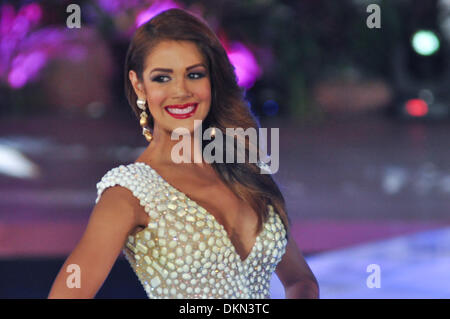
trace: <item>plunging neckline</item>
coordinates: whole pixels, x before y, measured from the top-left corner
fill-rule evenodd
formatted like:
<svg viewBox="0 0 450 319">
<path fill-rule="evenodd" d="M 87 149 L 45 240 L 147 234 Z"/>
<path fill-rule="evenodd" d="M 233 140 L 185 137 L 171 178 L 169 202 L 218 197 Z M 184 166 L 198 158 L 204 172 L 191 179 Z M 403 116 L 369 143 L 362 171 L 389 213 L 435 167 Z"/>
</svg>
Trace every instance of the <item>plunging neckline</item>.
<svg viewBox="0 0 450 319">
<path fill-rule="evenodd" d="M 228 233 L 223 225 L 218 221 L 216 217 L 205 208 L 200 205 L 194 200 L 189 197 L 183 192 L 182 192 L 177 188 L 172 185 L 168 182 L 154 169 L 148 164 L 143 162 L 134 162 L 134 164 L 140 163 L 149 168 L 170 188 L 177 192 L 181 194 L 189 200 L 193 202 L 198 208 L 202 208 L 205 212 L 207 214 L 212 217 L 212 221 L 220 227 L 226 235 L 227 240 L 230 245 L 233 249 L 235 256 L 239 259 L 242 264 L 246 264 L 248 260 L 252 257 L 260 240 L 260 236 L 261 237 L 265 231 L 265 226 L 267 222 L 263 223 L 263 228 L 256 237 L 255 241 L 249 252 L 246 257 L 242 259 L 232 241 Z M 266 205 L 267 210 L 269 205 Z"/>
</svg>

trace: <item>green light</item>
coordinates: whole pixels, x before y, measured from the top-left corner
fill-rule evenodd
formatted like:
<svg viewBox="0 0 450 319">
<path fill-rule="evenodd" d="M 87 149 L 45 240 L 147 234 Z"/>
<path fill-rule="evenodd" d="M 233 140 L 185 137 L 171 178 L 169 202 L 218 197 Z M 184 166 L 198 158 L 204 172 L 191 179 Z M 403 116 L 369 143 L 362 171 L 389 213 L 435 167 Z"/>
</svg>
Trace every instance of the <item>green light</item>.
<svg viewBox="0 0 450 319">
<path fill-rule="evenodd" d="M 440 45 L 439 39 L 435 33 L 431 31 L 424 30 L 420 30 L 415 33 L 412 38 L 412 45 L 414 49 L 417 53 L 421 55 L 428 56 L 433 54 L 439 49 Z"/>
</svg>

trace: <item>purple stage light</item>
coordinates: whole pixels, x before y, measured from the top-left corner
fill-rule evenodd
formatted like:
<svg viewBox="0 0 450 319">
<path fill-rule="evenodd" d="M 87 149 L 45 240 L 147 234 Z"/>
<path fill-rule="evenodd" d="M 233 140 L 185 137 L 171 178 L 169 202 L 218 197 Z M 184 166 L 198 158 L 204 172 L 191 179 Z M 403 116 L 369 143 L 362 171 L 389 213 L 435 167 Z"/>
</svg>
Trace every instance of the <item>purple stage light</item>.
<svg viewBox="0 0 450 319">
<path fill-rule="evenodd" d="M 227 49 L 228 56 L 231 62 L 235 68 L 235 72 L 238 79 L 238 83 L 239 85 L 248 89 L 252 87 L 254 83 L 262 74 L 262 72 L 252 52 L 244 45 L 238 42 L 234 42 L 229 49 Z"/>
<path fill-rule="evenodd" d="M 153 4 L 147 9 L 141 12 L 137 15 L 136 22 L 136 27 L 138 27 L 146 22 L 158 14 L 169 9 L 174 8 L 179 8 L 181 7 L 177 3 L 170 0 L 165 0 L 163 1 L 158 1 Z"/>
<path fill-rule="evenodd" d="M 11 27 L 14 24 L 15 14 L 13 5 L 5 4 L 1 6 L 0 7 L 0 33 L 2 37 L 8 33 L 10 31 Z"/>
<path fill-rule="evenodd" d="M 36 51 L 28 54 L 21 54 L 16 57 L 13 61 L 12 68 L 8 75 L 8 81 L 12 88 L 19 88 L 25 85 L 27 82 L 29 80 L 36 76 L 40 70 L 46 63 L 47 57 L 45 53 L 40 51 Z"/>
<path fill-rule="evenodd" d="M 36 3 L 31 3 L 27 5 L 23 7 L 22 7 L 18 13 L 19 16 L 24 16 L 27 20 L 33 24 L 37 24 L 40 20 L 42 16 L 42 10 L 40 6 Z"/>
<path fill-rule="evenodd" d="M 34 77 L 43 65 L 46 59 L 42 52 L 34 51 L 31 53 L 24 54 L 20 47 L 23 45 L 30 30 L 40 22 L 42 15 L 42 8 L 36 3 L 31 3 L 21 7 L 16 13 L 14 7 L 8 4 L 0 5 L 0 77 L 7 80 L 11 87 L 16 88 L 22 87 L 27 82 L 29 78 Z"/>
<path fill-rule="evenodd" d="M 97 4 L 105 11 L 111 14 L 115 15 L 120 13 L 124 10 L 137 7 L 142 5 L 143 2 L 148 2 L 148 0 L 147 1 L 139 0 L 97 0 Z"/>
</svg>

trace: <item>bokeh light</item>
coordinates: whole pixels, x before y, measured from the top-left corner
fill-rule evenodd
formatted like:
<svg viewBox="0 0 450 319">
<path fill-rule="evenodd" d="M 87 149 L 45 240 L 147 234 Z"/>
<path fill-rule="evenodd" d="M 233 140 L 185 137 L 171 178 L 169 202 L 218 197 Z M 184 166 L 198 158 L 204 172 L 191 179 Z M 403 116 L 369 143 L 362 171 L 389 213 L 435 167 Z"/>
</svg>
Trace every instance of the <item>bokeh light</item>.
<svg viewBox="0 0 450 319">
<path fill-rule="evenodd" d="M 406 102 L 405 107 L 407 113 L 411 116 L 416 117 L 420 117 L 425 116 L 428 112 L 429 109 L 427 104 L 424 100 L 420 99 L 411 99 Z"/>
<path fill-rule="evenodd" d="M 273 100 L 269 100 L 265 102 L 264 103 L 262 109 L 264 114 L 269 116 L 273 116 L 277 114 L 279 109 L 279 106 L 277 102 Z"/>
<path fill-rule="evenodd" d="M 438 50 L 440 46 L 440 42 L 437 36 L 433 31 L 425 30 L 420 30 L 415 33 L 412 38 L 412 45 L 414 49 L 417 53 L 421 55 L 428 56 L 434 54 Z"/>
<path fill-rule="evenodd" d="M 138 27 L 148 21 L 155 16 L 160 13 L 169 9 L 174 8 L 180 8 L 180 5 L 173 1 L 169 0 L 165 0 L 163 1 L 158 1 L 154 3 L 148 8 L 146 10 L 142 11 L 137 15 L 136 20 L 136 27 Z"/>
<path fill-rule="evenodd" d="M 257 79 L 261 77 L 262 71 L 257 62 L 255 57 L 249 48 L 248 48 L 243 44 L 235 41 L 227 51 L 228 56 L 231 62 L 235 68 L 235 72 L 238 79 L 238 83 L 239 85 L 248 89 L 252 87 Z"/>
</svg>

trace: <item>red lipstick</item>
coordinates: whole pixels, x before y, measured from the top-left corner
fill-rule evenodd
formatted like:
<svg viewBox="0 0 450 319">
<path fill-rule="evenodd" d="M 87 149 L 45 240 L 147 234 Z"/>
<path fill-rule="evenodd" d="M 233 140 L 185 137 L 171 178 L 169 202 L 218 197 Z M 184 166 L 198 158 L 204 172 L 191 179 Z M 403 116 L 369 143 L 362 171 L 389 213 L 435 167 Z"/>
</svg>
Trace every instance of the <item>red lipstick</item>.
<svg viewBox="0 0 450 319">
<path fill-rule="evenodd" d="M 177 119 L 183 119 L 191 117 L 195 112 L 198 106 L 198 103 L 186 103 L 188 104 L 180 105 L 173 105 L 165 106 L 164 108 L 168 114 Z"/>
</svg>

